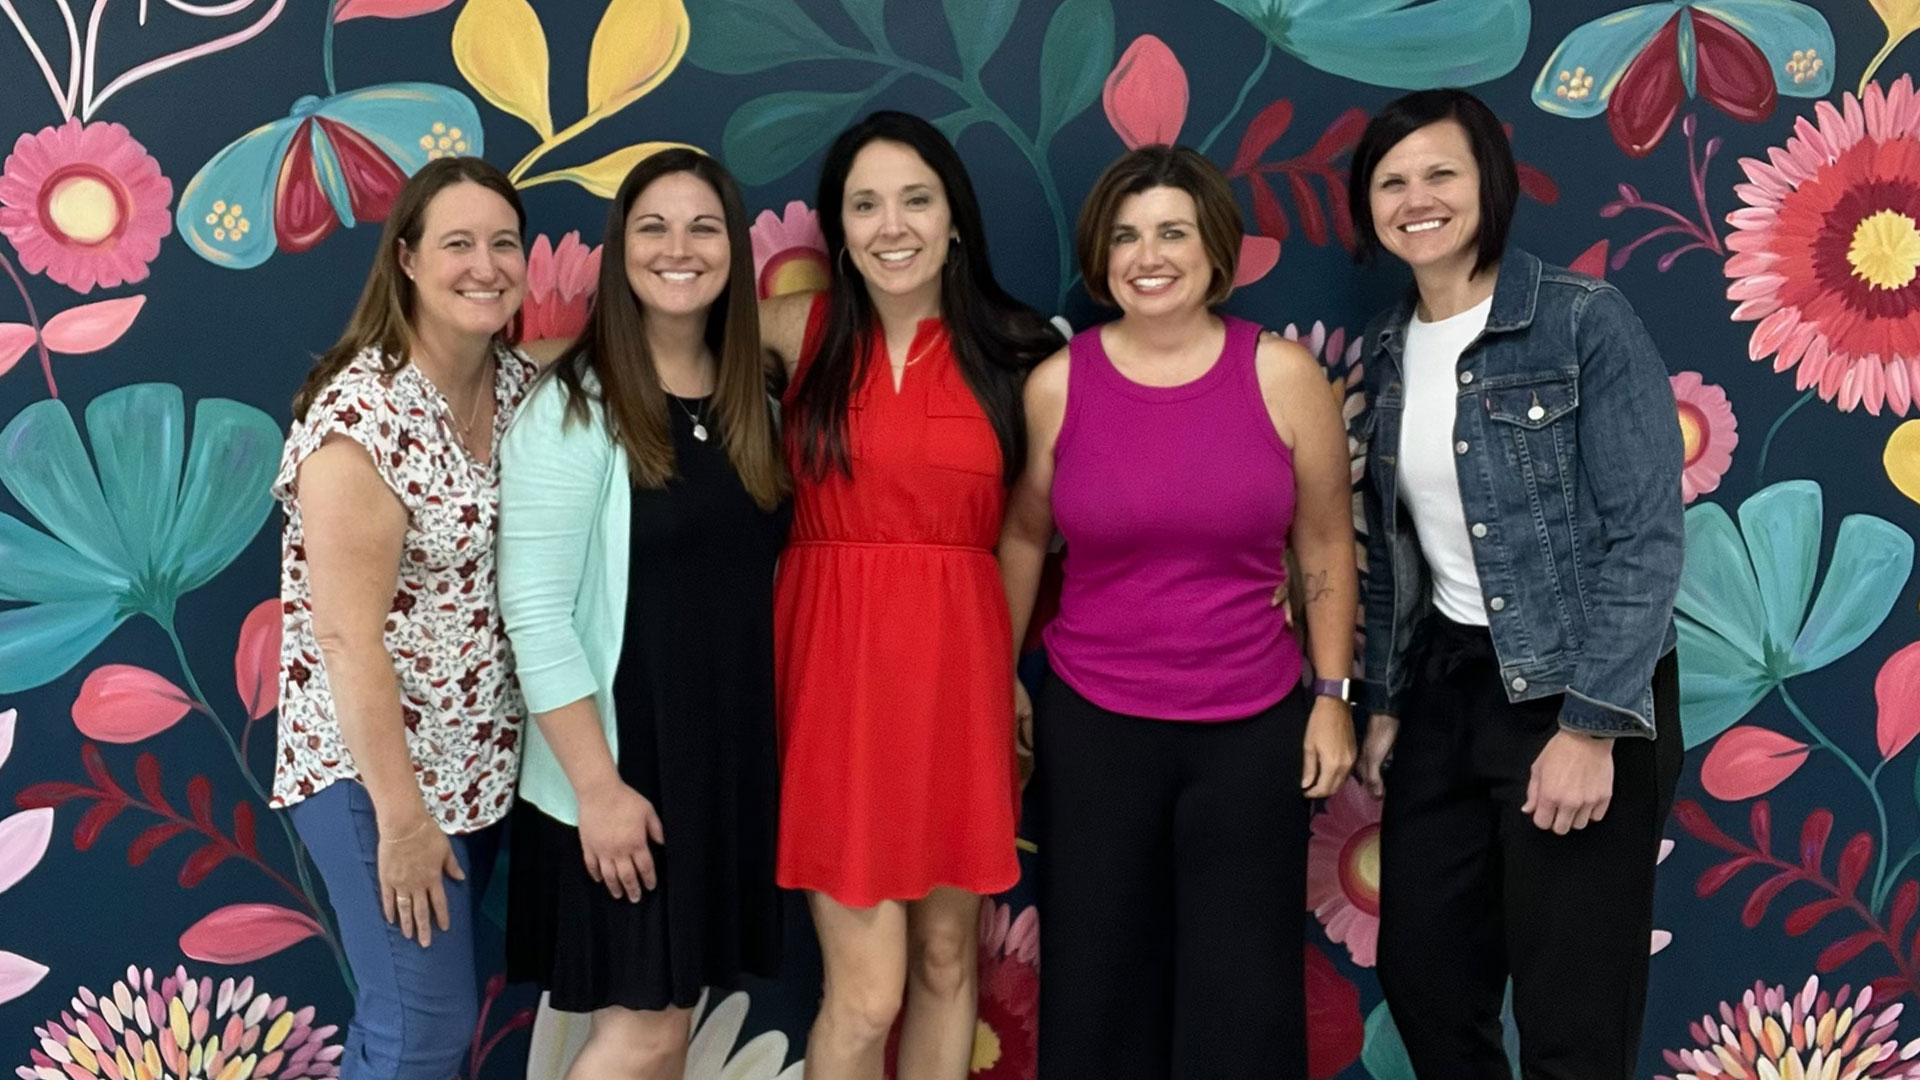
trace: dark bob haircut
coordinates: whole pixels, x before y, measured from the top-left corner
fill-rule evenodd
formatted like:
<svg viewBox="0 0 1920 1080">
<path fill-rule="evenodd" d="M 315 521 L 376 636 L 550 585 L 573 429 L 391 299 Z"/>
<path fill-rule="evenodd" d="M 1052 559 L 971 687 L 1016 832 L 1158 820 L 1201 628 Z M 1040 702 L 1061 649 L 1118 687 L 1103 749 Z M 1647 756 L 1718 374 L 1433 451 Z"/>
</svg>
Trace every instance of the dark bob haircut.
<svg viewBox="0 0 1920 1080">
<path fill-rule="evenodd" d="M 1519 193 L 1517 170 L 1506 133 L 1499 119 L 1480 99 L 1461 89 L 1445 88 L 1419 91 L 1402 96 L 1382 107 L 1369 121 L 1352 155 L 1349 180 L 1349 207 L 1356 244 L 1356 261 L 1366 261 L 1380 248 L 1371 212 L 1370 193 L 1373 176 L 1382 158 L 1415 130 L 1450 119 L 1463 127 L 1479 173 L 1480 226 L 1477 241 L 1476 274 L 1498 262 L 1505 248 Z"/>
<path fill-rule="evenodd" d="M 1076 251 L 1086 290 L 1095 302 L 1108 307 L 1117 306 L 1108 284 L 1109 251 L 1121 204 L 1129 197 L 1156 187 L 1178 188 L 1191 196 L 1196 206 L 1197 228 L 1213 272 L 1204 303 L 1209 309 L 1223 303 L 1232 292 L 1244 227 L 1240 211 L 1226 178 L 1216 166 L 1196 150 L 1183 146 L 1149 145 L 1136 148 L 1118 158 L 1103 172 L 1084 201 L 1076 225 Z"/>
</svg>

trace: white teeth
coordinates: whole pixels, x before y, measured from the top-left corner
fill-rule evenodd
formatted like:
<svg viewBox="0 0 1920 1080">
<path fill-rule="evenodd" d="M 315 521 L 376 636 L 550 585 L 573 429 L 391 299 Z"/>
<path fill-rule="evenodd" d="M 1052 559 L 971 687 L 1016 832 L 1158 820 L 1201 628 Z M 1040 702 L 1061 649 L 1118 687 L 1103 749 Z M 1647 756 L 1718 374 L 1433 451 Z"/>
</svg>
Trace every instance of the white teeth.
<svg viewBox="0 0 1920 1080">
<path fill-rule="evenodd" d="M 695 272 L 687 271 L 660 271 L 657 275 L 670 282 L 679 283 L 684 283 L 692 281 L 698 276 Z"/>
<path fill-rule="evenodd" d="M 501 294 L 497 289 L 493 291 L 466 291 L 459 294 L 469 299 L 481 301 L 487 301 L 498 299 Z"/>
<path fill-rule="evenodd" d="M 890 263 L 902 263 L 912 258 L 918 252 L 914 251 L 906 251 L 902 252 L 892 252 L 878 253 L 876 257 L 883 262 Z"/>
<path fill-rule="evenodd" d="M 1409 233 L 1415 233 L 1429 231 L 1441 227 L 1446 221 L 1437 219 L 1412 223 L 1402 226 L 1402 231 Z"/>
<path fill-rule="evenodd" d="M 1171 283 L 1172 279 L 1168 277 L 1146 277 L 1134 279 L 1134 284 L 1137 289 L 1149 290 L 1161 288 Z"/>
</svg>

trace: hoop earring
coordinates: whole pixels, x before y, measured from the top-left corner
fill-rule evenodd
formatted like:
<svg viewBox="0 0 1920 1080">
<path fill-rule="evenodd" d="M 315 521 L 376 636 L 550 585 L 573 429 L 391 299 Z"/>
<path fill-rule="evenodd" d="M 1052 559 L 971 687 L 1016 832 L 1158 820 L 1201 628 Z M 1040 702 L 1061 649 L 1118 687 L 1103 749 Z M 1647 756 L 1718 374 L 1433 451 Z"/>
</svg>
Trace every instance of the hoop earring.
<svg viewBox="0 0 1920 1080">
<path fill-rule="evenodd" d="M 835 268 L 844 268 L 844 275 L 850 278 L 858 276 L 852 265 L 848 248 L 843 246 L 835 260 Z"/>
</svg>

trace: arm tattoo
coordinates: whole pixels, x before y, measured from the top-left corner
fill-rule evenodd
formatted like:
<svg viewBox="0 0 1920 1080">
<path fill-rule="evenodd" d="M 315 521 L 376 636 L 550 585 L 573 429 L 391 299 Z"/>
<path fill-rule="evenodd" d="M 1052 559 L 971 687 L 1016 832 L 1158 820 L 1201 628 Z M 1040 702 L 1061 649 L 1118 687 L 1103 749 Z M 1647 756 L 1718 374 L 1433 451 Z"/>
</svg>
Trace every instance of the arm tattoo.
<svg viewBox="0 0 1920 1080">
<path fill-rule="evenodd" d="M 1304 581 L 1304 590 L 1308 603 L 1315 603 L 1332 594 L 1330 583 L 1330 572 L 1325 571 L 1306 574 Z"/>
</svg>

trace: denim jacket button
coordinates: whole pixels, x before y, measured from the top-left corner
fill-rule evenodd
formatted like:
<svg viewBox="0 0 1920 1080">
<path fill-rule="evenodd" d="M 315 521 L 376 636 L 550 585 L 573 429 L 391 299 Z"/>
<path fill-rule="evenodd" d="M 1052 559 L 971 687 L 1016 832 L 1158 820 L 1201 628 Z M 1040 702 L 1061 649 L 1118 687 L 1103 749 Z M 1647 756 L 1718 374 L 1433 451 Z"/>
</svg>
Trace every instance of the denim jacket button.
<svg viewBox="0 0 1920 1080">
<path fill-rule="evenodd" d="M 1517 692 L 1524 692 L 1527 688 L 1528 684 L 1524 678 L 1517 677 L 1512 680 L 1511 685 L 1512 689 Z"/>
<path fill-rule="evenodd" d="M 1471 528 L 1471 533 L 1474 538 L 1483 538 L 1487 536 L 1489 531 L 1487 527 L 1484 523 L 1475 523 Z"/>
<path fill-rule="evenodd" d="M 1456 441 L 1454 448 L 1457 455 L 1464 455 L 1469 450 L 1469 444 L 1466 440 Z"/>
<path fill-rule="evenodd" d="M 1458 380 L 1461 385 L 1468 385 L 1472 383 L 1474 379 L 1474 374 L 1470 371 L 1463 371 L 1459 373 Z"/>
<path fill-rule="evenodd" d="M 1504 598 L 1499 597 L 1495 597 L 1489 600 L 1488 605 L 1491 611 L 1496 612 L 1503 611 L 1506 604 Z"/>
</svg>

